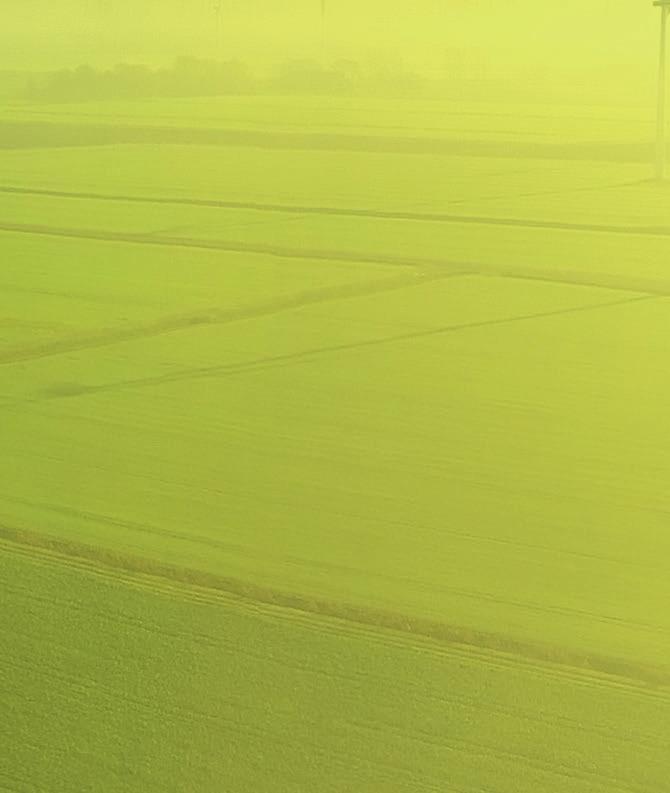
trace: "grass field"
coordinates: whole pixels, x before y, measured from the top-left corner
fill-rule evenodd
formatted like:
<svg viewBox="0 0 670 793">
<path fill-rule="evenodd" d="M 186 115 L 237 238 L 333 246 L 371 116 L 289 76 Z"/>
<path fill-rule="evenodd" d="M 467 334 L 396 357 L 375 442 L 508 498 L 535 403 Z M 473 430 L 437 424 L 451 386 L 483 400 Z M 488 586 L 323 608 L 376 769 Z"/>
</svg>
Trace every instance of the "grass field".
<svg viewBox="0 0 670 793">
<path fill-rule="evenodd" d="M 4 714 L 0 790 L 12 791 L 440 791 L 460 793 L 670 791 L 670 585 L 665 560 L 670 550 L 668 375 L 670 190 L 648 181 L 649 124 L 619 110 L 409 106 L 278 99 L 5 108 L 0 124 L 0 406 L 3 414 L 0 465 L 0 558 L 3 606 L 0 699 Z"/>
</svg>

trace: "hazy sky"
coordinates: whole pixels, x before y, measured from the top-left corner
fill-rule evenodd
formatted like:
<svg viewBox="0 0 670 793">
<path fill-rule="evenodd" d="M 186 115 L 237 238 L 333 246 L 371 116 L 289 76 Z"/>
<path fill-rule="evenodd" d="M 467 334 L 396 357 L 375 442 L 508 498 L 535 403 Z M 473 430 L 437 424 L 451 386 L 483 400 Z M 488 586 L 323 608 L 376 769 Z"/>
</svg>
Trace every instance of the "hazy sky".
<svg viewBox="0 0 670 793">
<path fill-rule="evenodd" d="M 569 70 L 587 65 L 596 69 L 651 69 L 656 56 L 658 13 L 647 0 L 563 0 L 559 3 L 485 0 L 326 0 L 328 53 L 332 57 L 403 57 L 406 61 L 442 67 L 445 62 L 471 63 L 474 68 L 503 71 L 544 66 Z M 102 65 L 125 61 L 157 63 L 170 61 L 178 54 L 218 55 L 258 59 L 317 56 L 320 51 L 320 0 L 221 0 L 221 36 L 217 38 L 215 0 L 14 0 L 12 10 L 3 9 L 0 57 L 2 67 L 68 66 L 86 62 Z"/>
</svg>

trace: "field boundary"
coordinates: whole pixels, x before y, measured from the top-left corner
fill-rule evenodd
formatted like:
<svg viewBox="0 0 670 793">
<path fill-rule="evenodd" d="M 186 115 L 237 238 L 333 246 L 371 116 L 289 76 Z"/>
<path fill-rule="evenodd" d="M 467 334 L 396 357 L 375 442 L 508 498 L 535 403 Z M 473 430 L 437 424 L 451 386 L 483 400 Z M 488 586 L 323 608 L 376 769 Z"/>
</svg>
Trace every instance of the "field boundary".
<svg viewBox="0 0 670 793">
<path fill-rule="evenodd" d="M 628 163 L 651 162 L 653 155 L 653 143 L 642 141 L 628 143 L 603 141 L 551 142 L 473 139 L 467 139 L 463 130 L 453 137 L 360 134 L 336 132 L 292 132 L 275 129 L 257 129 L 116 124 L 110 123 L 77 123 L 57 121 L 26 121 L 5 119 L 0 124 L 0 149 L 55 148 L 137 144 L 222 146 L 288 150 L 349 151 L 378 154 L 440 155 L 506 158 L 559 159 L 563 160 Z"/>
<path fill-rule="evenodd" d="M 74 192 L 48 189 L 1 186 L 0 193 L 7 194 L 111 202 L 202 207 L 284 214 L 315 215 L 341 217 L 398 220 L 434 223 L 499 226 L 562 231 L 666 237 L 670 236 L 670 226 L 642 226 L 626 224 L 585 223 L 499 216 L 464 215 L 456 213 L 389 210 L 360 207 L 353 208 L 318 205 L 283 204 L 262 202 L 170 197 L 134 196 L 119 194 L 104 194 L 92 192 Z"/>
<path fill-rule="evenodd" d="M 111 328 L 102 328 L 76 336 L 69 336 L 38 344 L 21 347 L 8 348 L 0 352 L 0 366 L 19 362 L 92 349 L 185 331 L 204 326 L 221 326 L 275 315 L 309 306 L 380 294 L 417 287 L 431 282 L 470 275 L 469 271 L 451 270 L 446 268 L 425 273 L 414 271 L 404 275 L 299 291 L 289 295 L 229 309 L 216 308 L 202 309 L 191 313 L 168 316 L 144 324 Z"/>
<path fill-rule="evenodd" d="M 361 264 L 415 268 L 449 268 L 461 275 L 477 275 L 542 281 L 551 283 L 657 296 L 670 296 L 670 278 L 629 277 L 619 274 L 596 273 L 572 270 L 526 266 L 498 265 L 481 262 L 468 262 L 443 258 L 409 257 L 390 254 L 374 254 L 369 252 L 297 248 L 264 244 L 254 245 L 238 241 L 182 237 L 171 237 L 153 233 L 118 232 L 106 230 L 47 226 L 43 225 L 0 222 L 0 233 L 19 234 L 126 244 L 133 244 L 208 250 L 246 254 L 266 255 L 286 259 L 321 261 L 335 263 Z"/>
<path fill-rule="evenodd" d="M 87 562 L 106 571 L 117 570 L 127 575 L 148 576 L 164 583 L 222 593 L 254 604 L 267 605 L 294 611 L 300 614 L 333 618 L 357 625 L 389 630 L 445 644 L 519 657 L 526 661 L 544 663 L 579 671 L 620 679 L 646 687 L 663 688 L 670 686 L 670 668 L 536 642 L 524 641 L 502 634 L 484 631 L 380 608 L 362 606 L 256 584 L 202 570 L 168 564 L 157 560 L 0 524 L 0 540 L 27 550 L 56 554 L 78 563 Z"/>
<path fill-rule="evenodd" d="M 122 380 L 96 385 L 69 385 L 65 388 L 44 391 L 41 395 L 4 403 L 4 408 L 14 408 L 22 405 L 57 399 L 65 399 L 129 388 L 148 387 L 210 377 L 234 377 L 272 368 L 283 368 L 296 364 L 310 363 L 323 356 L 360 350 L 473 330 L 557 317 L 613 308 L 655 300 L 655 296 L 643 295 L 611 301 L 575 306 L 547 311 L 460 324 L 449 325 L 390 336 L 365 339 L 353 342 L 300 350 L 295 352 L 257 358 L 232 364 L 216 364 L 178 370 L 169 374 Z"/>
<path fill-rule="evenodd" d="M 430 259 L 363 252 L 322 249 L 297 248 L 267 244 L 250 244 L 239 241 L 200 238 L 164 236 L 153 232 L 120 232 L 109 230 L 49 226 L 38 224 L 8 223 L 0 221 L 0 232 L 47 236 L 74 239 L 82 239 L 105 242 L 139 244 L 172 247 L 194 248 L 219 251 L 267 255 L 280 258 L 299 259 L 406 267 L 429 266 L 438 266 L 467 267 L 470 272 L 474 271 L 473 267 L 459 262 L 448 262 L 444 260 Z"/>
</svg>

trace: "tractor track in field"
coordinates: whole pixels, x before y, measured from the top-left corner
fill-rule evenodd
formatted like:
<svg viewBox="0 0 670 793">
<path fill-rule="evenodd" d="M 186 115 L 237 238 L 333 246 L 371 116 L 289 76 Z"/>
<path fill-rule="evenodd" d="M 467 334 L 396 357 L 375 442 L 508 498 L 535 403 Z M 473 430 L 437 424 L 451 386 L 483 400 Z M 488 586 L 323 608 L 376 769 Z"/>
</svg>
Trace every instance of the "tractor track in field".
<svg viewBox="0 0 670 793">
<path fill-rule="evenodd" d="M 643 226 L 626 224 L 584 223 L 523 218 L 490 216 L 439 212 L 425 212 L 316 205 L 282 204 L 282 203 L 172 197 L 145 196 L 68 191 L 49 189 L 3 186 L 0 190 L 4 194 L 101 201 L 161 205 L 188 206 L 285 214 L 310 215 L 336 217 L 410 221 L 455 224 L 500 226 L 530 229 L 666 237 L 670 236 L 670 226 L 656 225 Z M 527 196 L 540 195 L 545 193 L 526 193 Z"/>
<path fill-rule="evenodd" d="M 260 243 L 256 244 L 246 243 L 239 240 L 229 240 L 167 236 L 152 232 L 139 233 L 94 229 L 49 226 L 40 224 L 9 223 L 0 221 L 0 232 L 99 241 L 103 242 L 140 244 L 167 247 L 191 248 L 236 253 L 246 253 L 266 255 L 283 258 L 409 267 L 432 266 L 446 266 L 473 269 L 466 264 L 446 262 L 441 259 L 429 259 L 389 254 L 296 247 Z"/>
<path fill-rule="evenodd" d="M 104 575 L 114 571 L 130 576 L 147 577 L 161 583 L 231 596 L 254 604 L 276 607 L 293 611 L 299 614 L 330 618 L 369 628 L 384 629 L 441 643 L 508 655 L 535 663 L 552 664 L 559 668 L 600 675 L 614 680 L 619 679 L 640 687 L 657 691 L 661 696 L 670 683 L 670 669 L 655 665 L 547 644 L 515 639 L 505 635 L 451 624 L 431 618 L 425 618 L 381 608 L 362 606 L 274 588 L 197 569 L 167 564 L 161 561 L 4 525 L 0 525 L 0 540 L 28 554 L 59 556 L 64 564 L 75 566 L 90 564 Z"/>
<path fill-rule="evenodd" d="M 149 387 L 200 379 L 237 377 L 273 368 L 282 369 L 295 364 L 308 364 L 325 356 L 428 338 L 484 328 L 495 327 L 535 320 L 577 314 L 655 300 L 655 296 L 643 295 L 618 300 L 488 320 L 450 325 L 346 343 L 317 347 L 279 355 L 265 356 L 237 363 L 195 367 L 176 371 L 171 373 L 111 382 L 97 385 L 69 384 L 64 387 L 49 388 L 34 396 L 7 401 L 2 405 L 6 408 L 15 408 L 47 401 L 73 398 L 128 389 Z"/>
<path fill-rule="evenodd" d="M 266 244 L 251 244 L 236 240 L 211 239 L 168 236 L 153 232 L 142 233 L 118 232 L 107 230 L 48 226 L 44 225 L 0 222 L 0 232 L 69 239 L 81 239 L 101 242 L 172 247 L 271 256 L 276 258 L 366 264 L 421 269 L 448 269 L 464 274 L 514 278 L 521 280 L 534 280 L 552 283 L 658 296 L 670 296 L 670 278 L 655 278 L 561 269 L 528 266 L 500 265 L 474 261 L 468 262 L 431 257 L 411 257 L 384 253 L 316 248 L 304 248 Z"/>
<path fill-rule="evenodd" d="M 191 313 L 166 317 L 144 324 L 127 327 L 102 329 L 81 335 L 65 337 L 40 344 L 0 351 L 0 366 L 19 362 L 92 349 L 169 334 L 204 326 L 223 325 L 270 316 L 312 305 L 380 294 L 420 286 L 428 283 L 469 275 L 467 271 L 451 271 L 444 269 L 426 273 L 414 272 L 403 276 L 372 280 L 357 284 L 349 284 L 304 290 L 286 297 L 273 299 L 242 307 L 226 309 L 217 308 L 203 309 Z"/>
</svg>

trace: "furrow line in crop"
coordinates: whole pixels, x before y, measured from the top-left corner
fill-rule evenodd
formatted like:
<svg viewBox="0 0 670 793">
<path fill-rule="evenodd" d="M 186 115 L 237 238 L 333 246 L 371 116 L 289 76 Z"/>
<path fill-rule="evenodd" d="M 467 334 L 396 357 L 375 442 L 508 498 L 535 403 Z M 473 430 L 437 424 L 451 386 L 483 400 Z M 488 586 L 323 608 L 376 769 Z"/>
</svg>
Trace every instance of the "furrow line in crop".
<svg viewBox="0 0 670 793">
<path fill-rule="evenodd" d="M 437 740 L 425 730 L 417 729 L 410 735 L 386 722 L 383 727 L 385 738 L 395 733 L 398 738 L 436 748 L 447 745 L 449 749 L 460 749 L 474 757 L 487 758 L 493 757 L 500 760 L 510 760 L 517 766 L 525 766 L 549 775 L 597 785 L 608 791 L 620 791 L 620 793 L 649 793 L 649 791 L 639 787 L 621 786 L 621 780 L 601 772 L 569 765 L 555 759 L 551 761 L 520 752 L 502 749 L 499 745 L 450 736 L 446 741 Z M 358 727 L 381 737 L 381 730 L 375 723 L 353 722 Z"/>
</svg>

